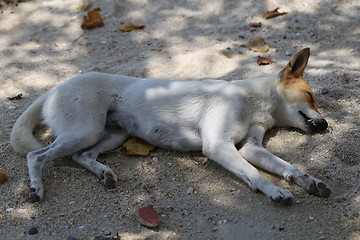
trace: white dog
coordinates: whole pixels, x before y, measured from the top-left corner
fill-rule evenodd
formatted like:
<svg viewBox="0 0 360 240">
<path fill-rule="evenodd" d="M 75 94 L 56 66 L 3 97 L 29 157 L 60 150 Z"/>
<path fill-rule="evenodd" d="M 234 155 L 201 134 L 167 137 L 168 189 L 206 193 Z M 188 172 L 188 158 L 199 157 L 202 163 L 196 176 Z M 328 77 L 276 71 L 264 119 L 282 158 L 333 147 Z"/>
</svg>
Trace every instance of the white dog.
<svg viewBox="0 0 360 240">
<path fill-rule="evenodd" d="M 96 174 L 105 186 L 112 187 L 118 181 L 115 173 L 107 166 L 96 161 L 99 153 L 117 148 L 131 136 L 135 136 L 159 147 L 184 151 L 192 151 L 201 150 L 206 157 L 215 161 L 239 177 L 253 189 L 261 191 L 273 200 L 285 204 L 291 204 L 293 197 L 290 192 L 274 185 L 266 180 L 262 176 L 252 164 L 268 171 L 284 177 L 288 181 L 295 182 L 311 194 L 322 197 L 328 197 L 331 191 L 322 181 L 304 173 L 266 150 L 262 145 L 263 137 L 266 131 L 274 126 L 287 126 L 297 128 L 309 133 L 323 132 L 329 124 L 321 116 L 315 106 L 315 97 L 310 87 L 302 78 L 311 51 L 307 48 L 297 53 L 279 74 L 254 79 L 233 81 L 229 82 L 221 80 L 187 81 L 154 80 L 100 73 L 89 73 L 76 77 L 57 86 L 39 98 L 19 117 L 12 130 L 10 141 L 15 151 L 27 156 L 30 180 L 30 199 L 35 202 L 43 199 L 44 191 L 42 180 L 42 170 L 46 162 L 72 154 L 74 161 Z M 34 127 L 41 121 L 42 117 L 47 125 L 52 129 L 57 139 L 47 147 L 43 147 L 33 136 Z M 241 146 L 239 150 L 235 146 Z"/>
</svg>

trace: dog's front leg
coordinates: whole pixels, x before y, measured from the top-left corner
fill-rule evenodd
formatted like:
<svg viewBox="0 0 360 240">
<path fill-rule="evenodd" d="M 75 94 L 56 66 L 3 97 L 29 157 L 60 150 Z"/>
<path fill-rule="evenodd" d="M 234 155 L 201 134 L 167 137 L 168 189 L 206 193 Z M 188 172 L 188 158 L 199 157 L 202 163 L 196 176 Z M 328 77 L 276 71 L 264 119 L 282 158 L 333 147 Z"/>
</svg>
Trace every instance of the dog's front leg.
<svg viewBox="0 0 360 240">
<path fill-rule="evenodd" d="M 244 181 L 254 190 L 258 190 L 266 194 L 270 198 L 275 201 L 283 205 L 287 205 L 291 204 L 293 198 L 292 194 L 288 191 L 278 187 L 274 185 L 265 179 L 257 170 L 257 169 L 247 162 L 239 153 L 233 144 L 229 143 L 207 144 L 205 142 L 203 149 L 203 154 L 210 159 L 215 161 L 222 166 L 239 177 Z"/>
<path fill-rule="evenodd" d="M 248 161 L 257 166 L 265 170 L 283 177 L 290 182 L 294 182 L 300 186 L 304 189 L 309 193 L 321 197 L 329 197 L 331 190 L 320 180 L 301 171 L 289 163 L 276 156 L 262 146 L 262 142 L 265 129 L 258 126 L 251 129 L 248 137 L 244 140 L 240 149 L 239 150 L 240 154 Z"/>
</svg>

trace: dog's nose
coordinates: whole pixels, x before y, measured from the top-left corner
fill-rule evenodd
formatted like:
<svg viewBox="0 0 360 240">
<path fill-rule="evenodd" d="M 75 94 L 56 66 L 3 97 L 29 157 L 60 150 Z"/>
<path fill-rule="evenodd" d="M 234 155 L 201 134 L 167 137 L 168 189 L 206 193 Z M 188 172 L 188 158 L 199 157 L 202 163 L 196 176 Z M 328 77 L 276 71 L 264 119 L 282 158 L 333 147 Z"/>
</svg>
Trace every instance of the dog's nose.
<svg viewBox="0 0 360 240">
<path fill-rule="evenodd" d="M 315 121 L 315 131 L 317 132 L 321 132 L 325 131 L 328 127 L 328 124 L 326 120 L 322 118 Z"/>
</svg>

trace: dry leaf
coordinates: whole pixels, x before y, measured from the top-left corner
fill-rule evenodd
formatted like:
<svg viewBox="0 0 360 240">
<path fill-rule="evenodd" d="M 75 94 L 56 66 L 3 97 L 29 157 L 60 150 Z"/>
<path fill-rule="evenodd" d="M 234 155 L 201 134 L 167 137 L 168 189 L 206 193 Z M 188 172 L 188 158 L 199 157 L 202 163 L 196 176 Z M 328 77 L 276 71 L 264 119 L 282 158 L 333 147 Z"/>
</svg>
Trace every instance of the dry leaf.
<svg viewBox="0 0 360 240">
<path fill-rule="evenodd" d="M 268 11 L 264 14 L 263 15 L 264 18 L 267 19 L 268 19 L 279 16 L 280 15 L 284 15 L 288 13 L 286 12 L 278 12 L 278 9 L 280 8 L 275 8 L 274 10 L 270 11 Z"/>
<path fill-rule="evenodd" d="M 6 172 L 6 169 L 4 168 L 0 168 L 0 182 L 1 184 L 6 182 L 8 179 Z"/>
<path fill-rule="evenodd" d="M 129 32 L 134 30 L 143 29 L 145 28 L 145 25 L 136 23 L 134 23 L 127 21 L 122 21 L 120 26 L 119 27 L 120 30 L 124 32 Z"/>
<path fill-rule="evenodd" d="M 256 52 L 267 52 L 269 49 L 269 47 L 263 38 L 260 37 L 258 38 L 247 41 L 249 42 L 245 46 L 252 50 Z"/>
<path fill-rule="evenodd" d="M 272 60 L 271 60 L 270 56 L 266 58 L 264 57 L 258 56 L 257 61 L 257 62 L 260 66 L 265 65 L 267 65 L 272 64 Z"/>
<path fill-rule="evenodd" d="M 155 149 L 155 147 L 154 146 L 149 144 L 142 140 L 134 137 L 132 137 L 123 144 L 123 145 L 126 149 L 126 154 L 129 155 L 143 156 L 147 156 L 151 153 L 149 152 Z"/>
<path fill-rule="evenodd" d="M 83 21 L 81 25 L 81 28 L 84 29 L 91 28 L 100 27 L 104 25 L 101 14 L 99 13 L 100 9 L 98 8 L 95 9 L 87 12 L 87 16 L 85 16 L 83 17 Z"/>
<path fill-rule="evenodd" d="M 159 215 L 155 209 L 150 205 L 139 209 L 138 210 L 136 216 L 138 221 L 143 225 L 149 227 L 157 227 L 160 223 L 160 219 Z"/>
<path fill-rule="evenodd" d="M 262 23 L 260 22 L 251 22 L 248 24 L 252 27 L 253 27 L 257 28 L 262 26 Z"/>
</svg>

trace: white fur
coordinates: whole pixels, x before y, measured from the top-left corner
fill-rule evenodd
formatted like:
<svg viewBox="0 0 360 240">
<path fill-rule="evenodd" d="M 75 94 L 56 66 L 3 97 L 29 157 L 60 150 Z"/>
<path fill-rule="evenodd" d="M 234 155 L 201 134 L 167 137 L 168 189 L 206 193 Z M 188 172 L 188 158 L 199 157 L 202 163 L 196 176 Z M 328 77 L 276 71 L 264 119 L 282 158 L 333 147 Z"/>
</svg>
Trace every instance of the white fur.
<svg viewBox="0 0 360 240">
<path fill-rule="evenodd" d="M 99 73 L 87 73 L 59 85 L 37 100 L 23 113 L 14 126 L 11 136 L 11 144 L 16 151 L 24 154 L 28 152 L 27 158 L 31 182 L 30 197 L 34 202 L 43 199 L 44 190 L 41 178 L 41 171 L 46 162 L 68 155 L 73 155 L 73 160 L 96 174 L 106 186 L 112 186 L 117 180 L 115 173 L 107 166 L 96 161 L 98 154 L 118 147 L 131 136 L 136 136 L 160 147 L 183 151 L 202 150 L 205 156 L 215 161 L 245 181 L 252 189 L 262 191 L 271 199 L 287 204 L 294 198 L 290 192 L 276 186 L 264 179 L 258 171 L 250 163 L 295 182 L 311 193 L 327 196 L 330 190 L 319 180 L 300 171 L 290 164 L 275 156 L 262 147 L 262 139 L 267 129 L 279 124 L 302 128 L 299 123 L 305 120 L 298 114 L 288 110 L 290 105 L 278 89 L 279 75 L 273 75 L 261 78 L 228 82 L 220 80 L 188 81 L 153 80 Z M 40 108 L 45 122 L 54 132 L 57 140 L 42 149 L 32 134 L 33 129 L 40 120 Z M 319 114 L 309 109 L 303 104 L 290 106 L 309 112 L 316 118 L 320 118 Z M 242 147 L 238 150 L 235 146 L 240 143 Z"/>
</svg>

